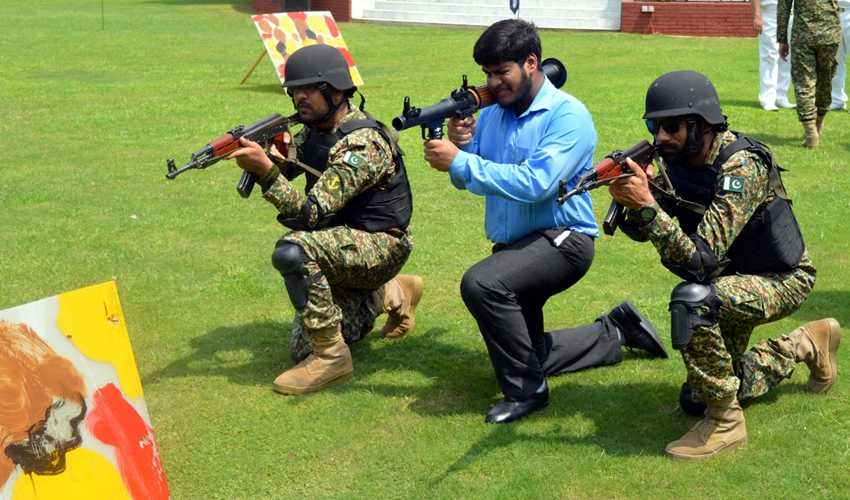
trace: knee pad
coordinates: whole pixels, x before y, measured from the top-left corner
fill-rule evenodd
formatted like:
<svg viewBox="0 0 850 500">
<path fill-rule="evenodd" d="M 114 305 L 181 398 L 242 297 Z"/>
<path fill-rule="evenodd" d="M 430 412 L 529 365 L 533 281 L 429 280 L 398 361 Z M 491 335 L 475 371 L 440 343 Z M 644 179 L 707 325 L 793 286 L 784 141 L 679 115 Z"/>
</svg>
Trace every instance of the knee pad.
<svg viewBox="0 0 850 500">
<path fill-rule="evenodd" d="M 304 276 L 304 263 L 310 261 L 300 245 L 287 241 L 280 241 L 272 255 L 272 265 L 281 273 L 291 302 L 297 311 L 306 307 L 309 297 L 309 285 L 316 281 L 322 274 L 312 276 L 308 278 Z"/>
<path fill-rule="evenodd" d="M 716 298 L 716 290 L 713 284 L 703 284 L 692 282 L 684 282 L 676 286 L 672 291 L 669 309 L 671 313 L 671 335 L 673 348 L 678 350 L 686 346 L 690 340 L 695 326 L 711 326 L 716 323 L 719 310 L 719 304 Z M 693 310 L 700 306 L 709 306 L 709 312 L 702 315 L 696 315 Z"/>
</svg>

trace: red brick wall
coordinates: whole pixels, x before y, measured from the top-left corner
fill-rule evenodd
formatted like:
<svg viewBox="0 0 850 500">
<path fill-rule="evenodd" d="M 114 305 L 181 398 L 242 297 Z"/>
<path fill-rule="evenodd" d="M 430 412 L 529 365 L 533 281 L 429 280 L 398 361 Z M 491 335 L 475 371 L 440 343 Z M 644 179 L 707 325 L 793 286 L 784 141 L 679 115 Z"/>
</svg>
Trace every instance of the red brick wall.
<svg viewBox="0 0 850 500">
<path fill-rule="evenodd" d="M 310 11 L 330 11 L 335 21 L 340 22 L 351 22 L 351 0 L 310 0 Z M 286 11 L 284 0 L 254 0 L 254 10 L 258 13 L 277 13 Z"/>
<path fill-rule="evenodd" d="M 623 0 L 621 6 L 621 31 L 629 33 L 716 37 L 755 37 L 752 26 L 752 11 L 750 2 L 652 2 Z M 642 12 L 642 6 L 652 7 L 655 12 Z"/>
</svg>

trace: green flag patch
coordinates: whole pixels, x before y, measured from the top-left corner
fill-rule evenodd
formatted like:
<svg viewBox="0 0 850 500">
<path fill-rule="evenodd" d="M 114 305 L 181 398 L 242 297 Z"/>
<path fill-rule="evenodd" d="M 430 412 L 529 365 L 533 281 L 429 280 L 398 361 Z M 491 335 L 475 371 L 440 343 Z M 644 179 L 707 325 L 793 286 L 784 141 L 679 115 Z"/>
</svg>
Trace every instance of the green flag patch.
<svg viewBox="0 0 850 500">
<path fill-rule="evenodd" d="M 740 177 L 726 176 L 723 182 L 723 190 L 731 192 L 744 193 L 745 179 Z"/>
<path fill-rule="evenodd" d="M 358 169 L 363 163 L 365 161 L 364 158 L 348 150 L 344 155 L 343 162 L 353 168 Z"/>
</svg>

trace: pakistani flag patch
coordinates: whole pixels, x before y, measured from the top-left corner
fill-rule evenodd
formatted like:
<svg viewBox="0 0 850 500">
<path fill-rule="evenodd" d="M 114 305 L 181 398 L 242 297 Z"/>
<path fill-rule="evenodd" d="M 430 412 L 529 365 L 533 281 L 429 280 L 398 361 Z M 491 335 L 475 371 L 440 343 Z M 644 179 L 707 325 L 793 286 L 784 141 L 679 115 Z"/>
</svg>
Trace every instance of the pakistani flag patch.
<svg viewBox="0 0 850 500">
<path fill-rule="evenodd" d="M 731 192 L 743 193 L 744 189 L 745 179 L 740 177 L 726 176 L 723 182 L 723 190 Z"/>
<path fill-rule="evenodd" d="M 344 155 L 343 162 L 353 168 L 358 169 L 363 163 L 365 161 L 364 158 L 348 150 Z"/>
</svg>

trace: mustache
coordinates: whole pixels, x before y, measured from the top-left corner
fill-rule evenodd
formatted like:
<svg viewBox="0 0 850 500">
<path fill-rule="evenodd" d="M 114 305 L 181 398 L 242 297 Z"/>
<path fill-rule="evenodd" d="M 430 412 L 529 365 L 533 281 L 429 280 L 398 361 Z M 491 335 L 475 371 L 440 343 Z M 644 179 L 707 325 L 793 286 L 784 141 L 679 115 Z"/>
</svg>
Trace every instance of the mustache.
<svg viewBox="0 0 850 500">
<path fill-rule="evenodd" d="M 664 144 L 658 146 L 658 154 L 663 157 L 674 156 L 678 155 L 682 153 L 683 147 L 679 145 L 673 144 Z"/>
</svg>

